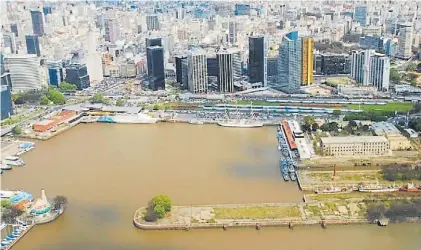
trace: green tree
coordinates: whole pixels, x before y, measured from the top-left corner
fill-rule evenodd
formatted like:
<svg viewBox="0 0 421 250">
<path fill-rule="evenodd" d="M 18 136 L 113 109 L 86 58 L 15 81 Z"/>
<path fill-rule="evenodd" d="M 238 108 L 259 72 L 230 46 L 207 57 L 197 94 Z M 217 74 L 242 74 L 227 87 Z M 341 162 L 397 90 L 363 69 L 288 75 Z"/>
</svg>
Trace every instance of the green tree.
<svg viewBox="0 0 421 250">
<path fill-rule="evenodd" d="M 59 196 L 54 197 L 53 200 L 53 208 L 56 210 L 58 210 L 62 208 L 68 204 L 68 202 L 67 197 L 59 195 Z"/>
<path fill-rule="evenodd" d="M 9 200 L 5 199 L 1 199 L 0 203 L 1 201 L 1 208 L 10 208 L 11 204 L 11 202 Z"/>
<path fill-rule="evenodd" d="M 317 131 L 319 129 L 319 125 L 317 123 L 313 123 L 311 128 L 313 132 L 314 131 Z"/>
<path fill-rule="evenodd" d="M 383 218 L 386 211 L 386 207 L 383 205 L 372 205 L 368 207 L 367 212 L 367 219 L 372 222 Z"/>
<path fill-rule="evenodd" d="M 104 95 L 100 93 L 96 93 L 91 99 L 91 102 L 94 103 L 100 103 L 105 104 L 109 101 L 104 97 Z"/>
<path fill-rule="evenodd" d="M 315 123 L 315 118 L 312 116 L 305 116 L 304 119 L 304 123 L 310 126 Z"/>
<path fill-rule="evenodd" d="M 49 105 L 50 104 L 50 100 L 46 97 L 48 96 L 42 95 L 44 96 L 41 96 L 40 100 L 40 104 L 43 105 Z"/>
<path fill-rule="evenodd" d="M 165 104 L 164 106 L 164 110 L 168 110 L 172 107 L 168 104 Z"/>
<path fill-rule="evenodd" d="M 159 110 L 160 109 L 160 105 L 156 104 L 153 105 L 153 110 Z"/>
<path fill-rule="evenodd" d="M 64 95 L 60 92 L 53 88 L 48 89 L 47 98 L 53 102 L 53 103 L 57 105 L 62 105 L 66 103 Z"/>
<path fill-rule="evenodd" d="M 158 206 L 158 205 L 163 207 L 167 213 L 168 212 L 171 211 L 172 205 L 172 203 L 169 197 L 170 196 L 164 195 L 156 195 L 152 200 L 152 206 L 154 207 Z"/>
<path fill-rule="evenodd" d="M 333 110 L 332 115 L 336 117 L 338 117 L 342 115 L 342 111 L 340 110 Z"/>
<path fill-rule="evenodd" d="M 157 218 L 161 219 L 164 218 L 166 213 L 165 208 L 161 205 L 157 205 L 153 207 L 153 211 Z"/>
<path fill-rule="evenodd" d="M 421 112 L 421 102 L 418 102 L 414 104 L 412 109 L 411 111 L 412 113 L 416 113 Z"/>
<path fill-rule="evenodd" d="M 415 63 L 411 63 L 407 65 L 406 71 L 416 71 L 417 69 L 417 64 Z"/>
<path fill-rule="evenodd" d="M 394 68 L 393 67 L 390 71 L 390 80 L 391 80 L 396 83 L 398 83 L 401 79 L 401 77 L 398 71 Z"/>
<path fill-rule="evenodd" d="M 120 98 L 116 100 L 116 106 L 124 106 L 125 105 L 125 101 L 121 98 Z"/>
<path fill-rule="evenodd" d="M 15 126 L 12 131 L 13 133 L 18 135 L 22 133 L 22 129 L 18 126 Z"/>
<path fill-rule="evenodd" d="M 61 82 L 59 85 L 59 87 L 60 91 L 65 92 L 75 92 L 77 90 L 77 86 L 76 85 L 65 82 Z"/>
</svg>

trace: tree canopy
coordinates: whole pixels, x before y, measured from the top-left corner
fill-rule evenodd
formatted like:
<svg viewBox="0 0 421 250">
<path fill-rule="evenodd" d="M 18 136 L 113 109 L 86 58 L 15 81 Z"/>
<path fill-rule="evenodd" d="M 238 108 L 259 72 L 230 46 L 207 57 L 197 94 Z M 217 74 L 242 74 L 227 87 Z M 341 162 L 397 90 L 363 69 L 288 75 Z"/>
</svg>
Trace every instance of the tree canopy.
<svg viewBox="0 0 421 250">
<path fill-rule="evenodd" d="M 77 90 L 77 86 L 76 85 L 65 82 L 61 82 L 59 85 L 59 87 L 60 91 L 65 92 L 75 92 Z"/>
<path fill-rule="evenodd" d="M 408 124 L 409 127 L 418 132 L 421 132 L 421 118 L 414 118 L 410 120 Z"/>
<path fill-rule="evenodd" d="M 125 105 L 125 101 L 121 98 L 120 98 L 116 100 L 116 106 L 124 106 Z"/>
<path fill-rule="evenodd" d="M 165 214 L 170 211 L 171 211 L 172 207 L 172 203 L 170 199 L 167 195 L 158 195 L 154 197 L 151 202 L 151 208 L 154 214 L 157 218 L 164 218 Z"/>
<path fill-rule="evenodd" d="M 312 116 L 305 116 L 304 119 L 304 123 L 309 126 L 313 126 L 311 125 L 315 123 L 315 118 Z"/>
<path fill-rule="evenodd" d="M 417 64 L 415 63 L 409 63 L 407 66 L 406 71 L 416 71 L 417 69 Z"/>
<path fill-rule="evenodd" d="M 100 103 L 104 104 L 108 103 L 108 101 L 104 96 L 102 93 L 97 93 L 91 98 L 91 102 L 94 103 Z"/>
<path fill-rule="evenodd" d="M 68 202 L 67 197 L 59 195 L 59 196 L 54 197 L 53 200 L 53 206 L 55 207 L 52 207 L 56 210 L 60 209 L 67 205 Z"/>
<path fill-rule="evenodd" d="M 62 105 L 66 103 L 65 98 L 63 94 L 57 90 L 53 88 L 48 89 L 47 98 L 55 104 L 58 105 Z"/>
<path fill-rule="evenodd" d="M 50 101 L 46 95 L 42 95 L 40 99 L 40 104 L 43 105 L 49 105 L 50 103 Z"/>
<path fill-rule="evenodd" d="M 401 79 L 401 77 L 398 71 L 394 68 L 393 68 L 391 69 L 390 70 L 390 80 L 396 83 L 398 83 Z"/>
</svg>

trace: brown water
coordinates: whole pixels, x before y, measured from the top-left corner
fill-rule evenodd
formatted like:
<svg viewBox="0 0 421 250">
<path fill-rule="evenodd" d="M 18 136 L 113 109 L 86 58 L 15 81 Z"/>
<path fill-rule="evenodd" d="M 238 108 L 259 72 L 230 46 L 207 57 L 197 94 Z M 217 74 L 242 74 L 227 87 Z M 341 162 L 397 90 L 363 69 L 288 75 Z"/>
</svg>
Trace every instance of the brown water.
<svg viewBox="0 0 421 250">
<path fill-rule="evenodd" d="M 177 124 L 135 125 L 87 124 L 78 126 L 46 142 L 38 142 L 35 149 L 22 157 L 27 165 L 2 175 L 2 188 L 27 190 L 37 196 L 44 187 L 48 196 L 63 195 L 68 197 L 69 205 L 64 215 L 52 223 L 36 227 L 15 246 L 14 250 L 38 249 L 43 250 L 103 249 L 108 250 L 156 249 L 171 250 L 255 249 L 352 250 L 356 249 L 409 250 L 421 249 L 421 226 L 417 224 L 402 224 L 379 228 L 375 226 L 337 226 L 324 230 L 318 227 L 298 227 L 293 230 L 282 228 L 264 228 L 260 231 L 245 229 L 191 231 L 149 232 L 138 230 L 132 224 L 133 211 L 144 205 L 156 194 L 167 193 L 175 203 L 180 205 L 199 204 L 300 201 L 301 194 L 293 183 L 286 183 L 282 180 L 278 165 L 279 153 L 276 148 L 275 128 L 247 129 L 232 129 L 213 126 L 200 126 Z"/>
</svg>

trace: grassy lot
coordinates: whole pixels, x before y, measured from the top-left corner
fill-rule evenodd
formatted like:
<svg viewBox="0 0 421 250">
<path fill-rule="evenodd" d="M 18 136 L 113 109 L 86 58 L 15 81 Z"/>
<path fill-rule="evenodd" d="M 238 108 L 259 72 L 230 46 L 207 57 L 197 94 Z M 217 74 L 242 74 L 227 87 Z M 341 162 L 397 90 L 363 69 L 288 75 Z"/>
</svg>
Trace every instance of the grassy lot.
<svg viewBox="0 0 421 250">
<path fill-rule="evenodd" d="M 354 81 L 347 77 L 331 77 L 326 80 L 327 84 L 331 86 L 344 85 L 348 85 L 348 84 L 353 82 Z"/>
<path fill-rule="evenodd" d="M 325 201 L 331 199 L 345 200 L 353 198 L 371 198 L 379 200 L 387 200 L 391 198 L 401 198 L 416 197 L 420 197 L 419 193 L 402 192 L 382 193 L 368 193 L 356 192 L 353 192 L 349 193 L 327 194 L 321 194 L 308 196 L 308 198 L 319 201 Z"/>
<path fill-rule="evenodd" d="M 301 217 L 301 213 L 298 207 L 293 206 L 293 207 L 288 206 L 276 207 L 272 207 L 266 206 L 268 207 L 253 207 L 231 208 L 215 208 L 214 211 L 215 215 L 215 219 L 273 219 L 271 218 L 278 219 L 296 217 Z"/>
<path fill-rule="evenodd" d="M 360 108 L 365 111 L 374 111 L 378 110 L 383 111 L 391 111 L 406 112 L 412 109 L 413 105 L 412 103 L 408 103 L 392 102 L 393 103 L 388 103 L 385 105 L 365 105 L 351 104 L 347 105 L 347 108 L 352 109 L 358 109 Z"/>
</svg>

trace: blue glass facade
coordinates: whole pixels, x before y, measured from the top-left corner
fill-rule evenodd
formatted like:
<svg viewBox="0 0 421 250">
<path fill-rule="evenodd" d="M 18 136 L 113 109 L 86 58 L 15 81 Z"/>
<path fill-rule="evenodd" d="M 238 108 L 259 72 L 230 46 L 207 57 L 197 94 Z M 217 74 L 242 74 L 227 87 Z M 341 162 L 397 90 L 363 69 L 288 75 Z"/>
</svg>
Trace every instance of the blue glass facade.
<svg viewBox="0 0 421 250">
<path fill-rule="evenodd" d="M 249 37 L 249 61 L 248 66 L 249 82 L 254 83 L 261 82 L 265 87 L 267 84 L 267 42 L 264 36 L 255 36 L 253 37 Z"/>
<path fill-rule="evenodd" d="M 164 58 L 164 52 L 162 47 L 160 46 L 155 46 L 151 47 L 147 47 L 147 51 L 148 77 L 150 78 L 150 87 L 154 90 L 164 90 L 165 88 L 165 81 Z"/>
<path fill-rule="evenodd" d="M 250 5 L 244 4 L 237 4 L 236 3 L 235 8 L 234 14 L 237 15 L 250 15 Z"/>
<path fill-rule="evenodd" d="M 35 54 L 38 56 L 40 56 L 40 52 L 39 37 L 36 35 L 27 35 L 26 38 L 27 53 L 30 54 Z"/>
<path fill-rule="evenodd" d="M 40 11 L 31 11 L 31 16 L 33 28 L 33 34 L 36 35 L 42 36 L 45 34 L 44 27 L 43 13 Z"/>
<path fill-rule="evenodd" d="M 73 84 L 77 86 L 78 90 L 86 89 L 86 88 L 90 87 L 90 81 L 89 76 L 87 72 L 87 68 L 85 65 L 81 64 L 72 64 L 66 67 L 66 82 Z"/>
<path fill-rule="evenodd" d="M 59 64 L 52 64 L 48 66 L 49 79 L 49 83 L 54 86 L 58 87 L 60 83 L 64 81 L 64 68 Z"/>
<path fill-rule="evenodd" d="M 18 32 L 17 24 L 11 24 L 10 26 L 11 32 L 13 32 L 14 33 L 17 38 L 19 33 Z"/>
<path fill-rule="evenodd" d="M 10 87 L 8 86 L 2 85 L 1 88 L 1 120 L 8 118 L 13 114 L 13 110 L 12 103 Z"/>
<path fill-rule="evenodd" d="M 359 6 L 355 8 L 354 19 L 355 21 L 359 22 L 361 26 L 366 26 L 367 24 L 367 6 Z"/>
<path fill-rule="evenodd" d="M 371 49 L 378 50 L 381 46 L 382 41 L 380 37 L 376 36 L 363 36 L 365 37 L 360 37 L 359 44 L 362 49 Z"/>
<path fill-rule="evenodd" d="M 43 11 L 44 15 L 51 14 L 52 14 L 52 7 L 43 7 Z"/>
</svg>

